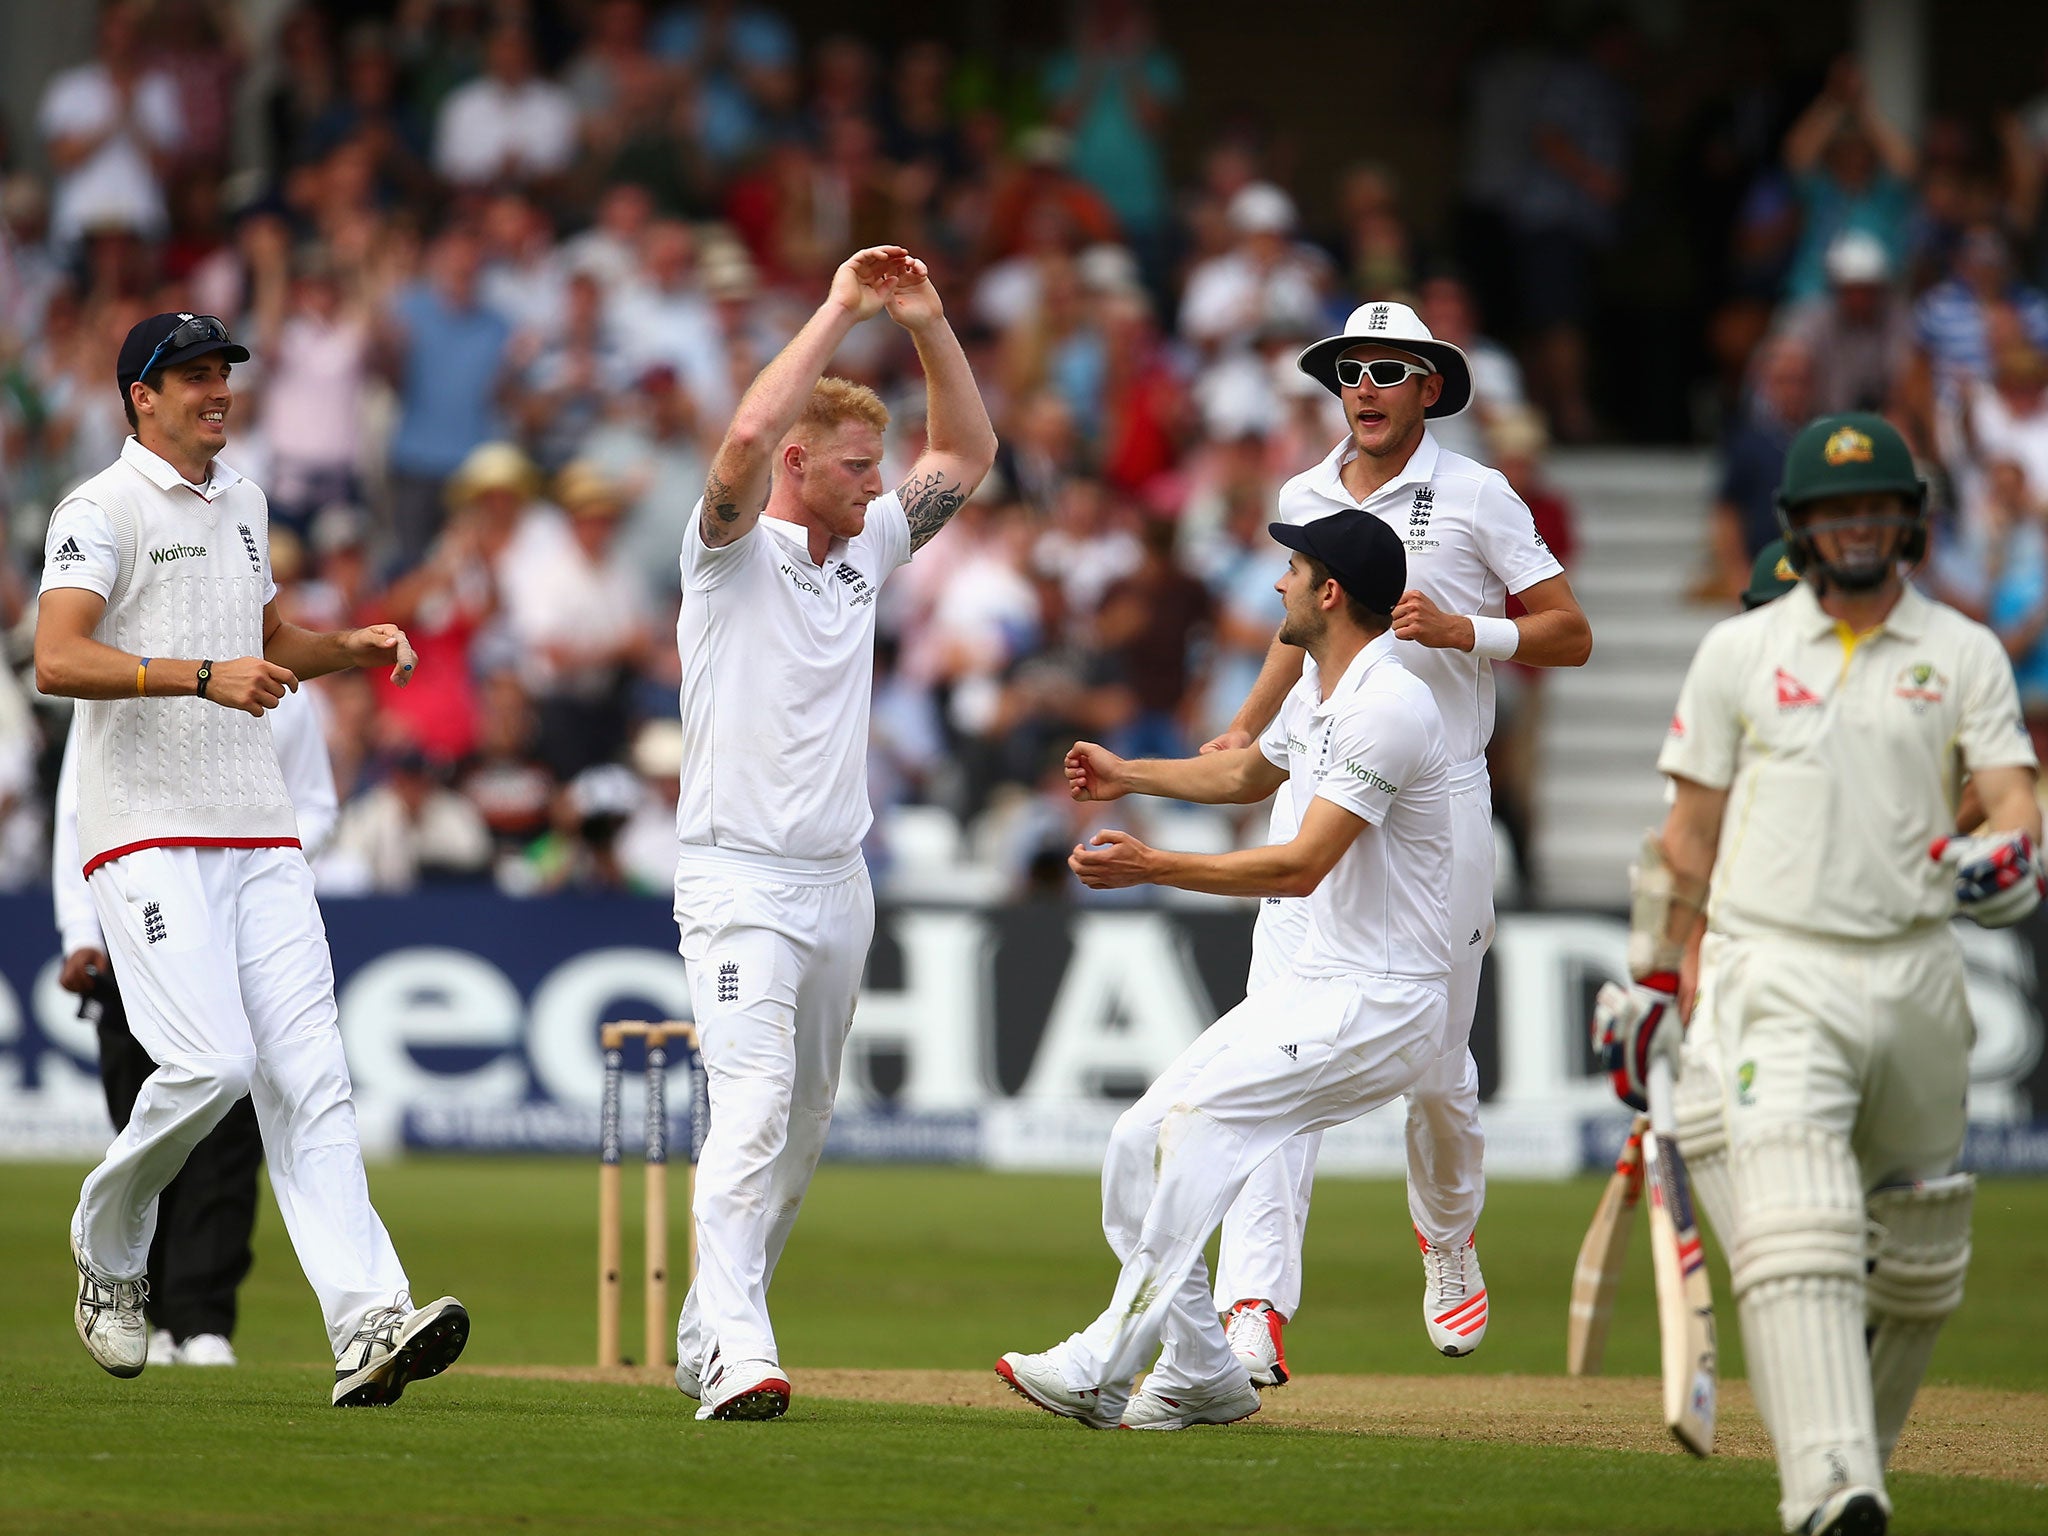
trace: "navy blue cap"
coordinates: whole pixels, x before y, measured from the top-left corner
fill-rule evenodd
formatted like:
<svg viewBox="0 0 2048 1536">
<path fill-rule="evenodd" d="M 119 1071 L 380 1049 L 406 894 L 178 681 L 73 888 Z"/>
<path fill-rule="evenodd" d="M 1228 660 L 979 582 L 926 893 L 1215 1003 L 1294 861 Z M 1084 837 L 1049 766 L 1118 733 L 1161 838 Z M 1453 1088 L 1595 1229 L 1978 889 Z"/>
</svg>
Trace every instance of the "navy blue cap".
<svg viewBox="0 0 2048 1536">
<path fill-rule="evenodd" d="M 1269 525 L 1269 533 L 1281 545 L 1313 557 L 1325 566 L 1346 592 L 1377 613 L 1391 613 L 1407 587 L 1405 547 L 1399 535 L 1382 519 L 1363 508 L 1351 508 L 1299 525 L 1276 522 Z"/>
<path fill-rule="evenodd" d="M 230 340 L 226 325 L 215 317 L 185 312 L 156 314 L 136 323 L 123 342 L 117 361 L 117 382 L 124 398 L 130 385 L 144 376 L 214 352 L 222 352 L 230 364 L 249 361 L 249 349 Z M 189 334 L 182 340 L 175 339 L 182 328 Z"/>
</svg>

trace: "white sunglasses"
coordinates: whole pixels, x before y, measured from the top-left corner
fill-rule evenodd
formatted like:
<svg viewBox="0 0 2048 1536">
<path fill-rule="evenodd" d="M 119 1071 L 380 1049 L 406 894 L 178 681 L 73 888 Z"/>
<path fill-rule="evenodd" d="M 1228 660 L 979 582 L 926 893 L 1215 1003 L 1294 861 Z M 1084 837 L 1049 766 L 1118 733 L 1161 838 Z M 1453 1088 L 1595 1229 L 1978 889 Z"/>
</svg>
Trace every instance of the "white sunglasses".
<svg viewBox="0 0 2048 1536">
<path fill-rule="evenodd" d="M 1413 376 L 1428 376 L 1436 371 L 1430 367 L 1397 359 L 1386 358 L 1367 360 L 1340 358 L 1334 363 L 1334 371 L 1340 385 L 1346 388 L 1358 388 L 1368 377 L 1376 387 L 1384 389 L 1397 387 Z"/>
</svg>

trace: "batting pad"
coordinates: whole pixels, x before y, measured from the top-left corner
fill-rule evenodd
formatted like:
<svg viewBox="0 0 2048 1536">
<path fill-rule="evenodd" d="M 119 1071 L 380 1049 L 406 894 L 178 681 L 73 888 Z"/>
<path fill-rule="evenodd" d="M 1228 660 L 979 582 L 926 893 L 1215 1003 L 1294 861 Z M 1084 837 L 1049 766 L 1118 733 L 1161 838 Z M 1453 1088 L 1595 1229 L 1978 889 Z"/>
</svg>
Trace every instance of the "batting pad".
<svg viewBox="0 0 2048 1536">
<path fill-rule="evenodd" d="M 1752 1387 L 1777 1454 L 1781 1481 L 1781 1517 L 1786 1530 L 1796 1530 L 1831 1491 L 1849 1486 L 1883 1487 L 1864 1334 L 1866 1222 L 1859 1172 L 1846 1137 L 1811 1125 L 1789 1124 L 1762 1127 L 1738 1140 L 1732 1155 L 1737 1231 L 1732 1268 Z"/>
<path fill-rule="evenodd" d="M 1971 1254 L 1970 1227 L 1975 1181 L 1969 1174 L 1953 1174 L 1910 1185 L 1888 1186 L 1873 1192 L 1868 1202 L 1874 1251 L 1867 1283 L 1870 1367 L 1880 1451 L 1887 1461 L 1896 1446 L 1943 1323 L 1963 1302 L 1965 1276 Z"/>
<path fill-rule="evenodd" d="M 1734 1191 L 1728 1157 L 1728 1142 L 1722 1099 L 1722 1085 L 1712 1020 L 1696 1015 L 1684 1041 L 1681 1070 L 1674 1093 L 1675 1136 L 1690 1179 L 1696 1209 L 1704 1213 L 1724 1251 L 1732 1255 L 1734 1247 Z"/>
</svg>

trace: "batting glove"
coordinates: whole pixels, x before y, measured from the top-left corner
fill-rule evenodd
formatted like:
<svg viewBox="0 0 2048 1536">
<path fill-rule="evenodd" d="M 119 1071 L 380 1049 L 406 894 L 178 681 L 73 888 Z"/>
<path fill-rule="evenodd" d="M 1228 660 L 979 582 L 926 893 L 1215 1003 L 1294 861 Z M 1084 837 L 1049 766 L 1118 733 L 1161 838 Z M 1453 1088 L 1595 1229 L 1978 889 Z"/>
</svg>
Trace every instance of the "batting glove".
<svg viewBox="0 0 2048 1536">
<path fill-rule="evenodd" d="M 1659 1053 L 1668 1057 L 1676 1071 L 1683 1028 L 1676 1005 L 1679 978 L 1671 972 L 1653 974 L 1627 986 L 1612 982 L 1604 984 L 1597 995 L 1591 1030 L 1593 1047 L 1622 1102 L 1639 1111 L 1647 1109 L 1647 1084 L 1651 1062 Z"/>
<path fill-rule="evenodd" d="M 2048 888 L 2048 876 L 2044 876 L 2039 854 L 2024 831 L 1938 838 L 1930 847 L 1929 857 L 1953 870 L 1959 911 L 1984 928 L 1999 928 L 2016 924 L 2036 909 Z"/>
</svg>

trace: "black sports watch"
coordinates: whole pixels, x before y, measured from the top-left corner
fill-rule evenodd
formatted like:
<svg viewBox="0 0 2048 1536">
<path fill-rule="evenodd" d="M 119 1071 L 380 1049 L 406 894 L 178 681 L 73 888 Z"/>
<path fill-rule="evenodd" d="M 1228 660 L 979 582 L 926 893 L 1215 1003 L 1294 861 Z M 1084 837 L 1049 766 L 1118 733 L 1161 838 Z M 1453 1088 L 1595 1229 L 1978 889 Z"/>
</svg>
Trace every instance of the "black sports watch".
<svg viewBox="0 0 2048 1536">
<path fill-rule="evenodd" d="M 204 699 L 212 677 L 211 668 L 212 664 L 210 658 L 201 662 L 196 675 L 195 696 Z"/>
</svg>

